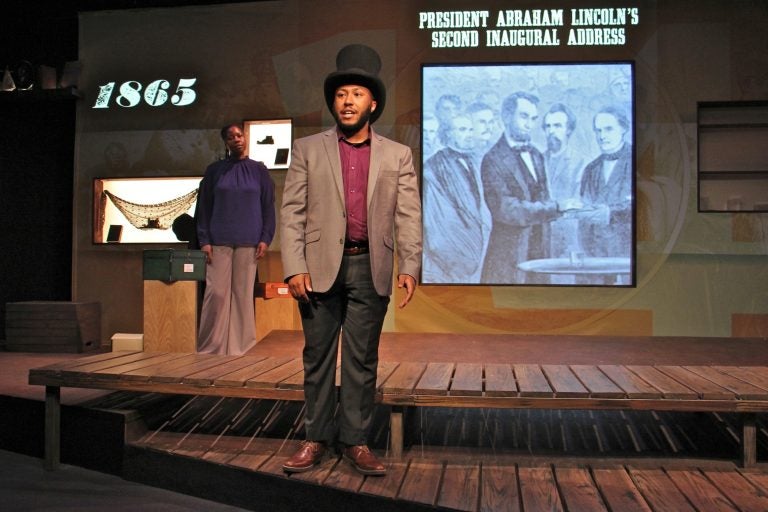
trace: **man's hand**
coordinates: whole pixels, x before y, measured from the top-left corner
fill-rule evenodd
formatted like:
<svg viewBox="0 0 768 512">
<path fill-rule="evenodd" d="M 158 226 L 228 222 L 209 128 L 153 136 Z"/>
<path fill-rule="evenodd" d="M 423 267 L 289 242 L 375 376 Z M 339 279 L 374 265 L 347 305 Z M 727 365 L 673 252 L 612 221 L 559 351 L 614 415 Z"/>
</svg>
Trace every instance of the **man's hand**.
<svg viewBox="0 0 768 512">
<path fill-rule="evenodd" d="M 405 288 L 406 294 L 404 298 L 397 307 L 404 308 L 410 301 L 414 294 L 416 287 L 416 281 L 414 277 L 407 274 L 398 274 L 398 288 Z"/>
<path fill-rule="evenodd" d="M 594 209 L 586 214 L 582 219 L 592 224 L 600 226 L 606 226 L 610 224 L 610 218 L 611 214 L 609 206 L 604 204 L 596 205 Z"/>
<path fill-rule="evenodd" d="M 289 278 L 287 282 L 291 295 L 296 299 L 303 302 L 309 302 L 308 292 L 312 292 L 311 277 L 307 272 L 303 274 L 297 274 Z"/>
<path fill-rule="evenodd" d="M 578 210 L 583 208 L 583 202 L 578 198 L 570 198 L 557 201 L 558 209 L 561 212 L 567 212 L 573 210 Z"/>
</svg>

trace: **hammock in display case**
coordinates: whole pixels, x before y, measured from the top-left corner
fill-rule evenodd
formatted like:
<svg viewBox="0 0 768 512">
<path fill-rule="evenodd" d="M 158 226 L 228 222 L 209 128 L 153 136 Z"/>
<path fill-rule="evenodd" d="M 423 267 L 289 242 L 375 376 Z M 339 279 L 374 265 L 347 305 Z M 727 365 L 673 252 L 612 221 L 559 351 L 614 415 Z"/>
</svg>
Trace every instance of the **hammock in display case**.
<svg viewBox="0 0 768 512">
<path fill-rule="evenodd" d="M 140 204 L 131 202 L 116 196 L 107 190 L 103 192 L 134 227 L 138 229 L 155 229 L 166 230 L 171 228 L 174 219 L 191 208 L 196 202 L 198 190 L 194 189 L 187 194 L 158 204 Z"/>
</svg>

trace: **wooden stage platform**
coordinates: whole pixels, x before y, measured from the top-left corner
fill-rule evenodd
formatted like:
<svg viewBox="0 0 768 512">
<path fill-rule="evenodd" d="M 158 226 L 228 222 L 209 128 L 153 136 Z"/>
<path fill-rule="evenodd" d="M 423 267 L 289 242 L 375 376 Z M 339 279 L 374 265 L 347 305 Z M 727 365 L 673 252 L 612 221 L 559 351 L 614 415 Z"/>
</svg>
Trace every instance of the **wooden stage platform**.
<svg viewBox="0 0 768 512">
<path fill-rule="evenodd" d="M 548 335 L 402 333 L 382 333 L 380 345 L 380 361 L 444 362 L 459 361 L 470 363 L 482 363 L 492 361 L 499 363 L 593 365 L 605 364 L 644 365 L 706 365 L 710 364 L 760 366 L 768 365 L 768 339 L 750 338 L 661 337 Z M 273 331 L 249 351 L 247 355 L 286 357 L 301 357 L 304 335 L 299 331 Z"/>
<path fill-rule="evenodd" d="M 380 406 L 371 439 L 372 447 L 384 457 L 391 469 L 385 478 L 361 477 L 339 458 L 329 455 L 320 466 L 305 474 L 288 476 L 279 467 L 302 437 L 302 402 L 227 396 L 174 396 L 121 391 L 95 401 L 94 406 L 135 409 L 147 428 L 128 441 L 135 459 L 198 461 L 209 466 L 202 471 L 212 474 L 226 467 L 281 481 L 315 485 L 307 489 L 331 489 L 343 503 L 350 504 L 357 498 L 374 499 L 378 510 L 428 510 L 435 506 L 452 510 L 768 510 L 768 475 L 762 463 L 748 469 L 738 468 L 733 459 L 739 445 L 739 420 L 732 413 L 590 410 L 475 409 L 419 407 L 406 423 L 407 449 L 401 458 L 387 452 L 389 428 L 387 407 Z M 465 361 L 547 365 L 706 365 L 761 366 L 768 364 L 766 340 L 651 338 L 546 337 L 542 336 L 385 334 L 382 339 L 381 361 L 438 362 Z M 248 353 L 248 357 L 300 357 L 302 341 L 301 332 L 273 332 Z M 764 414 L 757 415 L 757 448 L 764 460 L 768 444 Z M 134 478 L 161 477 L 158 472 L 134 471 Z"/>
</svg>

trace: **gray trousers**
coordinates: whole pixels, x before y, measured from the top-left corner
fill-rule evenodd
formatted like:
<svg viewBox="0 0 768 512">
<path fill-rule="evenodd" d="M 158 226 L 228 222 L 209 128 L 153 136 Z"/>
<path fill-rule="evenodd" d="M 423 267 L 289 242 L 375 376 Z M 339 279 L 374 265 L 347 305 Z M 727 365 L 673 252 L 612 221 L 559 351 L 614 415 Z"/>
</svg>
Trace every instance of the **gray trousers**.
<svg viewBox="0 0 768 512">
<path fill-rule="evenodd" d="M 341 268 L 335 282 L 329 291 L 324 293 L 311 293 L 309 303 L 299 303 L 305 340 L 303 355 L 305 376 L 304 387 L 306 406 L 305 427 L 307 440 L 332 443 L 337 440 L 347 445 L 366 444 L 373 414 L 377 372 L 379 339 L 390 298 L 377 295 L 372 279 L 369 254 L 343 257 Z M 335 383 L 339 336 L 341 332 L 341 388 L 337 398 Z"/>
<path fill-rule="evenodd" d="M 197 346 L 198 352 L 219 354 L 240 355 L 250 349 L 255 343 L 255 319 L 253 289 L 257 270 L 256 250 L 255 246 L 212 246 L 212 260 L 206 269 L 206 286 L 202 306 Z"/>
</svg>

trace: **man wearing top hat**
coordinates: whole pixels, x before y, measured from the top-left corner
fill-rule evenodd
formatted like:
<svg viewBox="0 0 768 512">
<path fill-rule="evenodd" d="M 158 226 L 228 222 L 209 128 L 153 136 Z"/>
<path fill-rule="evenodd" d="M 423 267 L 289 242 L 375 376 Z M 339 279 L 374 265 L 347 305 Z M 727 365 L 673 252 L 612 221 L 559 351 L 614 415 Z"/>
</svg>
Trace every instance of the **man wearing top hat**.
<svg viewBox="0 0 768 512">
<path fill-rule="evenodd" d="M 340 50 L 336 59 L 337 70 L 325 77 L 324 92 L 327 105 L 336 120 L 335 128 L 294 141 L 291 164 L 286 176 L 281 213 L 281 249 L 284 275 L 292 296 L 298 300 L 305 340 L 303 355 L 306 410 L 305 423 L 306 438 L 297 452 L 282 465 L 286 472 L 305 472 L 321 461 L 327 447 L 338 442 L 344 456 L 362 475 L 384 475 L 385 467 L 367 447 L 367 439 L 373 416 L 379 339 L 392 290 L 394 257 L 397 252 L 398 267 L 397 286 L 405 291 L 398 307 L 405 307 L 413 296 L 419 274 L 422 246 L 420 196 L 410 148 L 378 135 L 371 126 L 383 112 L 387 92 L 378 74 L 382 64 L 378 54 L 366 45 L 352 44 Z M 339 338 L 341 342 L 341 381 L 337 399 L 335 381 Z"/>
</svg>

